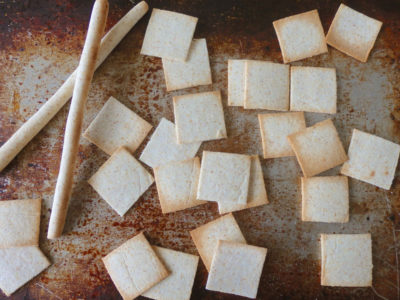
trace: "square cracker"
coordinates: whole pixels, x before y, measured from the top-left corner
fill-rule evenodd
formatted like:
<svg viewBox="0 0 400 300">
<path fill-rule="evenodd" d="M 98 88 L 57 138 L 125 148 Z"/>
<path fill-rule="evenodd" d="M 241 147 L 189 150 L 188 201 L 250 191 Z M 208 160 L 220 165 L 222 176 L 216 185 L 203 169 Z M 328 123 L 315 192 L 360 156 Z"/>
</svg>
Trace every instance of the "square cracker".
<svg viewBox="0 0 400 300">
<path fill-rule="evenodd" d="M 0 248 L 28 246 L 37 246 L 39 242 L 40 223 L 41 203 L 41 198 L 36 199 L 20 200 L 14 200 L 0 201 Z"/>
<path fill-rule="evenodd" d="M 199 149 L 201 142 L 197 142 L 185 144 L 178 144 L 177 142 L 175 124 L 166 119 L 162 118 L 158 126 L 151 137 L 150 141 L 147 144 L 139 159 L 151 167 L 155 168 L 167 163 L 172 162 L 186 160 L 194 157 Z"/>
<path fill-rule="evenodd" d="M 141 54 L 184 61 L 187 57 L 190 47 L 195 29 L 197 24 L 198 18 L 174 12 L 157 9 L 153 9 L 146 31 L 142 46 Z"/>
<path fill-rule="evenodd" d="M 164 214 L 181 210 L 206 203 L 205 201 L 197 200 L 196 195 L 200 170 L 200 162 L 198 157 L 196 157 L 191 159 L 183 161 L 169 163 L 158 167 L 154 169 L 154 173 L 157 189 L 162 211 Z"/>
<path fill-rule="evenodd" d="M 227 135 L 225 125 L 224 114 L 221 99 L 220 91 L 213 91 L 194 94 L 187 94 L 173 97 L 174 111 L 178 143 L 182 144 L 227 138 Z"/>
<path fill-rule="evenodd" d="M 198 251 L 201 258 L 207 270 L 209 271 L 211 266 L 211 262 L 214 255 L 215 250 L 217 246 L 217 241 L 222 240 L 231 241 L 241 243 L 247 243 L 233 215 L 230 213 L 214 220 L 195 229 L 190 232 L 190 234 Z"/>
<path fill-rule="evenodd" d="M 228 106 L 243 106 L 244 102 L 245 74 L 245 66 L 246 60 L 241 60 L 233 59 L 228 61 Z"/>
<path fill-rule="evenodd" d="M 291 75 L 290 92 L 291 95 L 290 100 L 290 110 L 295 111 L 303 111 L 335 114 L 337 109 L 337 95 L 336 72 L 335 68 L 306 67 L 300 66 L 292 66 L 290 71 Z"/>
<path fill-rule="evenodd" d="M 287 139 L 288 135 L 304 130 L 306 127 L 305 117 L 303 112 L 293 112 L 289 113 L 279 113 L 259 114 L 258 116 L 261 135 L 264 158 L 276 158 L 280 157 L 293 156 L 295 155 Z"/>
<path fill-rule="evenodd" d="M 305 177 L 311 177 L 339 165 L 343 163 L 348 159 L 336 129 L 331 119 L 327 119 L 303 130 L 288 136 L 288 139 L 291 146 L 296 155 L 298 161 Z"/>
<path fill-rule="evenodd" d="M 164 265 L 148 242 L 143 233 L 139 233 L 139 234 L 125 242 L 102 259 L 105 266 L 114 284 L 124 300 L 133 299 L 145 292 L 168 276 L 169 272 Z"/>
<path fill-rule="evenodd" d="M 11 296 L 11 294 L 35 277 L 48 267 L 50 263 L 48 260 L 37 246 L 27 246 L 23 247 L 16 247 L 0 249 L 0 288 L 7 296 Z"/>
<path fill-rule="evenodd" d="M 280 64 L 264 61 L 247 60 L 245 63 L 245 88 L 244 109 L 263 109 L 283 111 L 289 111 L 289 65 Z"/>
<path fill-rule="evenodd" d="M 218 202 L 219 212 L 220 214 L 224 214 L 230 212 L 241 210 L 258 206 L 264 205 L 269 203 L 268 200 L 264 180 L 261 164 L 258 155 L 250 156 L 251 160 L 251 163 L 248 194 L 248 195 L 246 204 L 235 203 L 231 202 Z"/>
<path fill-rule="evenodd" d="M 280 19 L 273 22 L 273 25 L 277 35 L 284 62 L 287 63 L 318 55 L 324 53 L 328 52 L 327 44 L 326 44 L 324 32 L 317 10 L 312 10 L 307 12 Z"/>
<path fill-rule="evenodd" d="M 114 152 L 114 153 L 99 169 L 88 181 L 89 183 L 112 208 L 122 217 L 148 188 L 154 181 L 153 176 L 123 147 Z"/>
<path fill-rule="evenodd" d="M 204 150 L 203 154 L 200 172 L 200 176 L 197 194 L 197 199 L 201 200 L 221 202 L 229 202 L 233 203 L 246 204 L 247 202 L 250 174 L 251 161 L 250 156 L 239 154 L 205 151 Z"/>
<path fill-rule="evenodd" d="M 91 123 L 84 133 L 83 136 L 111 156 L 114 151 L 123 146 L 127 148 L 132 153 L 136 150 L 145 138 L 153 126 L 147 122 L 116 99 L 112 97 L 110 97 L 96 117 Z"/>
<path fill-rule="evenodd" d="M 165 265 L 166 268 L 171 274 L 165 279 L 151 288 L 142 295 L 149 298 L 157 300 L 190 300 L 193 285 L 198 265 L 199 257 L 197 256 L 160 247 L 152 246 L 157 255 Z"/>
<path fill-rule="evenodd" d="M 328 44 L 342 52 L 353 57 L 359 61 L 366 62 L 375 42 L 382 25 L 382 22 L 369 17 L 354 10 L 343 4 L 341 4 L 333 20 L 326 37 L 326 40 Z"/>
<path fill-rule="evenodd" d="M 348 177 L 344 176 L 324 176 L 322 177 L 313 177 L 309 178 L 305 177 L 301 178 L 302 200 L 302 221 L 337 223 L 345 223 L 349 221 L 349 196 Z"/>
<path fill-rule="evenodd" d="M 343 174 L 388 190 L 389 190 L 392 184 L 394 177 L 399 157 L 400 149 L 399 145 L 377 136 L 354 129 L 348 152 L 349 160 L 341 167 L 341 174 Z"/>
<path fill-rule="evenodd" d="M 163 58 L 162 61 L 166 84 L 167 91 L 177 90 L 192 87 L 212 84 L 211 72 L 207 47 L 206 39 L 194 39 L 191 44 L 190 50 L 186 61 L 182 61 Z"/>
<path fill-rule="evenodd" d="M 267 252 L 267 248 L 258 247 L 250 245 L 228 241 L 220 240 L 217 245 L 211 266 L 206 286 L 206 289 L 226 293 L 242 296 L 255 299 L 257 295 L 258 288 Z"/>
<path fill-rule="evenodd" d="M 373 267 L 372 258 L 371 234 L 321 234 L 321 285 L 326 286 L 359 287 L 365 287 L 372 286 L 372 271 Z"/>
</svg>

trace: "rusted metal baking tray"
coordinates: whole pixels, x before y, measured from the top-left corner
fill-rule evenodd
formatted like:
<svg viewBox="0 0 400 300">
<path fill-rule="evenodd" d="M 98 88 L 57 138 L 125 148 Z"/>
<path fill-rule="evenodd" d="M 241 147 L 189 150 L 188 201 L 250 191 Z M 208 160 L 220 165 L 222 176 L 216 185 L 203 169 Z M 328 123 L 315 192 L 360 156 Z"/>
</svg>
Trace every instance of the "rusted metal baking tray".
<svg viewBox="0 0 400 300">
<path fill-rule="evenodd" d="M 400 174 L 398 170 L 391 191 L 386 191 L 356 180 L 350 180 L 350 222 L 346 224 L 305 223 L 300 218 L 299 166 L 294 158 L 262 160 L 263 170 L 271 204 L 234 213 L 248 243 L 269 248 L 258 294 L 258 299 L 399 299 L 400 199 Z M 64 127 L 68 109 L 68 104 L 0 175 L 0 200 L 43 197 L 40 247 L 53 263 L 51 267 L 13 295 L 13 299 L 120 299 L 101 261 L 102 257 L 128 239 L 143 230 L 151 243 L 181 251 L 197 254 L 188 231 L 218 217 L 217 204 L 210 203 L 180 212 L 162 215 L 154 184 L 122 219 L 87 185 L 87 180 L 108 157 L 98 148 L 82 138 L 80 147 L 73 194 L 64 235 L 61 239 L 49 241 L 46 237 L 50 209 L 61 155 Z M 173 120 L 171 95 L 218 89 L 222 91 L 229 139 L 203 143 L 201 150 L 210 150 L 252 154 L 262 152 L 256 111 L 226 106 L 227 58 L 249 58 L 282 62 L 279 46 L 272 25 L 273 20 L 317 8 L 326 32 L 341 1 L 298 1 L 288 0 L 250 1 L 204 0 L 148 0 L 150 6 L 180 12 L 199 17 L 195 38 L 207 38 L 214 85 L 170 93 L 166 91 L 160 59 L 139 54 L 149 14 L 140 21 L 96 72 L 88 101 L 83 128 L 87 127 L 109 97 L 114 96 L 153 125 L 157 125 L 161 117 Z M 0 143 L 2 143 L 51 96 L 77 65 L 86 31 L 92 4 L 90 0 L 0 0 Z M 368 1 L 343 1 L 351 7 L 383 21 L 384 25 L 367 63 L 361 63 L 332 48 L 329 53 L 295 63 L 295 65 L 326 66 L 337 68 L 338 84 L 338 112 L 332 118 L 347 149 L 354 127 L 400 143 L 400 2 L 394 0 Z M 373 288 L 332 288 L 320 286 L 320 252 L 319 233 L 355 233 L 371 232 L 373 239 Z M 232 296 L 205 290 L 207 275 L 204 265 L 200 262 L 193 290 L 192 299 L 239 299 Z M 108 29 L 134 5 L 128 0 L 111 0 Z M 308 113 L 306 117 L 308 125 L 332 116 Z M 337 168 L 325 174 L 337 174 Z M 142 151 L 145 141 L 136 156 Z"/>
</svg>

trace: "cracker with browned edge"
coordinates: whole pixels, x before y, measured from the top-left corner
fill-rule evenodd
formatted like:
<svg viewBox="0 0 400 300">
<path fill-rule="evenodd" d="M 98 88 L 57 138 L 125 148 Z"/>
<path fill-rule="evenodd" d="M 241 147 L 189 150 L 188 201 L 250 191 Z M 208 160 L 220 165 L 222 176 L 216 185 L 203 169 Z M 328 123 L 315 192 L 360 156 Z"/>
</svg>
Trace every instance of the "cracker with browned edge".
<svg viewBox="0 0 400 300">
<path fill-rule="evenodd" d="M 228 62 L 228 106 L 243 106 L 244 102 L 245 74 L 245 64 L 246 60 L 230 59 Z"/>
<path fill-rule="evenodd" d="M 143 233 L 139 233 L 139 234 L 125 242 L 102 259 L 105 266 L 113 282 L 124 300 L 133 299 L 145 292 L 167 277 L 170 273 L 166 268 L 154 250 L 148 242 Z"/>
<path fill-rule="evenodd" d="M 224 240 L 236 242 L 241 243 L 247 243 L 233 215 L 230 213 L 203 225 L 189 232 L 202 260 L 205 266 L 208 271 L 210 270 L 211 263 L 217 244 L 218 240 Z"/>
<path fill-rule="evenodd" d="M 288 139 L 291 146 L 296 155 L 298 161 L 305 177 L 311 177 L 332 168 L 344 163 L 348 159 L 336 129 L 331 119 L 327 119 L 303 130 L 288 136 Z"/>
</svg>

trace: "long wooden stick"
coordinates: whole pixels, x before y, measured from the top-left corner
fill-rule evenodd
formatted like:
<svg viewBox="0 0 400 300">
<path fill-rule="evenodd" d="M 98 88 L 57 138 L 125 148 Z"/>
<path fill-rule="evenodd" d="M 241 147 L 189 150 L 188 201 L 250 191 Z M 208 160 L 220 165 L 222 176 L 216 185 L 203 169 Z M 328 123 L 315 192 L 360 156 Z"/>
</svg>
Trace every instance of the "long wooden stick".
<svg viewBox="0 0 400 300">
<path fill-rule="evenodd" d="M 73 180 L 73 175 L 82 128 L 82 124 L 86 102 L 95 68 L 96 60 L 102 36 L 104 31 L 108 13 L 108 0 L 96 0 L 94 5 L 84 46 L 77 71 L 76 80 L 66 125 L 62 155 L 59 173 L 57 181 L 48 232 L 48 239 L 58 238 L 62 233 L 67 213 L 69 200 L 71 195 Z"/>
<path fill-rule="evenodd" d="M 7 142 L 0 147 L 0 172 L 5 168 L 26 145 L 36 136 L 57 113 L 67 102 L 71 97 L 73 92 L 76 75 L 76 69 L 51 98 L 32 116 L 9 138 Z M 103 37 L 97 59 L 96 64 L 96 68 L 102 64 L 102 63 L 123 38 L 132 28 L 145 14 L 148 10 L 148 6 L 146 2 L 142 1 L 133 8 Z"/>
</svg>

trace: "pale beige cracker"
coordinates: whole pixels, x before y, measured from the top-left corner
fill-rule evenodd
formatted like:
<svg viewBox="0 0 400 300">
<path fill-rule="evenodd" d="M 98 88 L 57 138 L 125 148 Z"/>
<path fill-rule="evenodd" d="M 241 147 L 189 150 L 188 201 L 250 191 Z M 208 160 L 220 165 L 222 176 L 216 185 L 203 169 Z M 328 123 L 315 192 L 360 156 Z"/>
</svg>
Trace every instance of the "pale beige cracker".
<svg viewBox="0 0 400 300">
<path fill-rule="evenodd" d="M 220 91 L 213 91 L 194 94 L 187 94 L 173 97 L 173 102 L 177 137 L 178 143 L 183 144 L 226 138 L 227 136 L 225 125 L 224 115 Z"/>
<path fill-rule="evenodd" d="M 217 245 L 211 266 L 206 286 L 206 289 L 226 293 L 242 296 L 255 299 L 257 295 L 259 283 L 267 253 L 267 249 L 250 245 L 228 241 L 220 240 Z"/>
<path fill-rule="evenodd" d="M 268 204 L 268 200 L 262 169 L 260 161 L 258 155 L 250 156 L 251 160 L 251 165 L 249 183 L 249 187 L 247 199 L 247 204 L 242 204 L 230 202 L 218 202 L 219 213 L 224 214 L 230 212 L 236 211 Z"/>
<path fill-rule="evenodd" d="M 190 50 L 186 61 L 182 61 L 163 58 L 162 61 L 166 84 L 167 91 L 171 91 L 204 85 L 212 84 L 211 72 L 207 47 L 206 39 L 194 39 L 191 44 Z"/>
<path fill-rule="evenodd" d="M 344 163 L 348 159 L 336 129 L 331 119 L 327 119 L 303 130 L 288 136 L 288 139 L 291 146 L 296 155 L 298 161 L 305 177 L 311 177 Z"/>
<path fill-rule="evenodd" d="M 105 266 L 114 284 L 124 300 L 133 299 L 137 297 L 145 292 L 167 277 L 170 273 L 157 255 L 154 250 L 148 242 L 143 233 L 141 233 L 130 239 L 114 250 L 102 259 Z"/>
<path fill-rule="evenodd" d="M 162 211 L 164 214 L 181 210 L 206 203 L 205 201 L 197 200 L 196 195 L 198 185 L 200 169 L 200 161 L 198 157 L 187 160 L 178 162 L 172 162 L 158 167 L 154 169 L 155 180 Z"/>
<path fill-rule="evenodd" d="M 306 127 L 305 117 L 303 112 L 289 112 L 287 113 L 274 113 L 260 114 L 258 115 L 262 144 L 264 158 L 275 158 L 291 156 L 295 155 L 287 139 L 288 135 L 304 130 Z"/>
<path fill-rule="evenodd" d="M 270 62 L 266 61 L 246 60 L 245 65 L 245 85 L 244 108 L 247 109 L 264 109 L 282 111 L 289 111 L 289 66 L 287 65 Z"/>
<path fill-rule="evenodd" d="M 382 188 L 388 190 L 390 189 L 394 178 L 400 152 L 400 145 L 394 143 L 377 136 L 354 129 L 348 152 L 349 160 L 341 167 L 341 174 L 346 175 Z"/>
<path fill-rule="evenodd" d="M 202 142 L 197 142 L 185 144 L 178 144 L 176 136 L 175 124 L 164 118 L 162 118 L 158 126 L 147 144 L 140 157 L 140 160 L 149 166 L 155 168 L 167 163 L 185 160 L 192 158 L 195 156 Z"/>
<path fill-rule="evenodd" d="M 366 62 L 377 38 L 379 32 L 382 26 L 382 22 L 376 20 L 356 11 L 345 5 L 341 4 L 333 20 L 326 37 L 326 40 L 329 45 L 348 55 L 349 55 L 362 62 Z"/>
<path fill-rule="evenodd" d="M 373 267 L 372 256 L 372 243 L 370 234 L 321 234 L 321 285 L 326 286 L 359 287 L 367 287 L 372 286 L 372 271 Z"/>
<path fill-rule="evenodd" d="M 40 225 L 41 203 L 42 199 L 38 198 L 39 199 L 10 200 L 0 201 L 0 248 L 28 246 L 37 246 L 39 242 Z"/>
<path fill-rule="evenodd" d="M 337 223 L 345 223 L 349 221 L 349 194 L 348 177 L 344 176 L 323 176 L 319 177 L 301 177 L 302 203 L 302 221 Z"/>
<path fill-rule="evenodd" d="M 197 199 L 206 201 L 227 202 L 231 203 L 246 204 L 247 200 L 249 185 L 251 161 L 250 156 L 246 155 L 229 153 L 205 151 L 203 153 L 200 172 L 200 176 L 197 194 Z"/>
<path fill-rule="evenodd" d="M 112 97 L 110 97 L 101 110 L 86 130 L 83 135 L 87 139 L 105 152 L 110 155 L 119 148 L 123 146 L 127 148 L 132 153 L 136 151 L 153 126 L 147 122 L 116 99 Z"/>
<path fill-rule="evenodd" d="M 298 66 L 292 66 L 291 68 L 290 107 L 290 111 L 302 111 L 335 114 L 337 110 L 337 93 L 336 72 L 335 68 L 308 67 Z"/>
<path fill-rule="evenodd" d="M 157 9 L 153 9 L 146 31 L 141 50 L 141 54 L 146 55 L 178 60 L 185 61 L 187 57 L 197 23 L 198 18 L 170 11 Z"/>
<path fill-rule="evenodd" d="M 112 208 L 122 217 L 140 197 L 150 186 L 154 181 L 153 176 L 123 147 L 114 152 L 114 153 L 99 169 L 88 181 L 89 183 Z"/>
<path fill-rule="evenodd" d="M 295 15 L 274 21 L 273 24 L 275 31 L 277 35 L 284 62 L 287 63 L 307 58 L 328 52 L 327 44 L 326 44 L 324 32 L 319 15 L 317 10 L 312 10 L 307 12 Z"/>
<path fill-rule="evenodd" d="M 47 268 L 50 264 L 49 260 L 48 260 L 37 246 L 26 246 L 24 247 L 16 247 L 0 249 L 0 288 L 7 296 L 11 296 L 15 291 L 31 280 Z"/>
<path fill-rule="evenodd" d="M 244 91 L 245 85 L 245 64 L 246 60 L 233 59 L 229 59 L 228 62 L 228 106 L 243 106 L 244 102 L 245 94 L 244 95 L 245 89 Z"/>
<path fill-rule="evenodd" d="M 190 300 L 193 285 L 198 265 L 199 257 L 197 256 L 160 247 L 152 246 L 155 252 L 170 273 L 170 275 L 159 283 L 154 286 L 149 290 L 142 294 L 143 296 L 157 300 Z"/>
<path fill-rule="evenodd" d="M 233 215 L 230 213 L 203 225 L 191 231 L 190 234 L 202 260 L 207 270 L 209 271 L 211 266 L 211 262 L 214 255 L 218 240 L 222 240 L 231 241 L 241 243 L 247 243 Z"/>
</svg>

